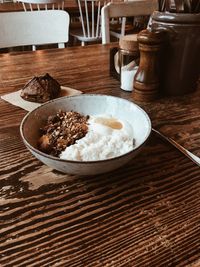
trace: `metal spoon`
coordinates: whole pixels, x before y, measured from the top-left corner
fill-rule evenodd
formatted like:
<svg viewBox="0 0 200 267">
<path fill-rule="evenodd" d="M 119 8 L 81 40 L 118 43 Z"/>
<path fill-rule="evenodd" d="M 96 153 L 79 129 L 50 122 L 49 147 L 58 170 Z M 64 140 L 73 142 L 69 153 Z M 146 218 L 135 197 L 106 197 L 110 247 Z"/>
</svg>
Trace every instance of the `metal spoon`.
<svg viewBox="0 0 200 267">
<path fill-rule="evenodd" d="M 174 0 L 176 8 L 176 12 L 179 13 L 183 13 L 184 11 L 184 0 Z"/>
<path fill-rule="evenodd" d="M 193 1 L 192 4 L 193 13 L 200 13 L 200 0 L 196 0 L 198 1 Z"/>
<path fill-rule="evenodd" d="M 184 12 L 187 13 L 191 13 L 192 11 L 191 0 L 185 0 L 184 3 Z"/>
<path fill-rule="evenodd" d="M 160 0 L 159 3 L 159 11 L 164 12 L 166 8 L 166 0 Z"/>
<path fill-rule="evenodd" d="M 175 147 L 186 156 L 200 167 L 200 158 L 195 155 L 183 147 L 175 141 L 172 139 L 168 137 L 167 137 L 160 132 L 156 130 L 153 128 L 152 127 L 152 131 L 157 134 L 160 138 L 166 141 L 167 141 Z"/>
</svg>

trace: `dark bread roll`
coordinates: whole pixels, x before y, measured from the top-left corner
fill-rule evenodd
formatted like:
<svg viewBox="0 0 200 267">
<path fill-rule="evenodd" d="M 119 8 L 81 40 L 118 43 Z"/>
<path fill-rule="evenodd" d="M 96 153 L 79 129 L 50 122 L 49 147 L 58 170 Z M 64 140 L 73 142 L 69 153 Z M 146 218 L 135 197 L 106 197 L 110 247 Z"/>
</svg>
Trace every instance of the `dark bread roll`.
<svg viewBox="0 0 200 267">
<path fill-rule="evenodd" d="M 32 102 L 43 103 L 59 96 L 61 89 L 60 84 L 53 78 L 47 73 L 43 76 L 34 77 L 29 81 L 28 81 L 22 89 L 21 93 L 21 97 L 26 100 Z"/>
</svg>

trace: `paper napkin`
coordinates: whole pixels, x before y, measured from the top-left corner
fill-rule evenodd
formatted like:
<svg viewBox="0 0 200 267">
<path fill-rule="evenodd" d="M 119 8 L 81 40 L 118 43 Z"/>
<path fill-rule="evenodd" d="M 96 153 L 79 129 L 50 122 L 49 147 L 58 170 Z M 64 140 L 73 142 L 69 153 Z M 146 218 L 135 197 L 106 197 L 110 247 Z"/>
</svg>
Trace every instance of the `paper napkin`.
<svg viewBox="0 0 200 267">
<path fill-rule="evenodd" d="M 24 100 L 20 95 L 21 91 L 22 90 L 17 90 L 19 91 L 14 92 L 1 96 L 2 99 L 8 102 L 13 105 L 17 106 L 28 111 L 31 111 L 41 105 L 41 103 L 37 103 Z M 61 92 L 59 97 L 66 96 L 70 96 L 82 94 L 82 91 L 77 90 L 69 87 L 61 86 Z"/>
</svg>

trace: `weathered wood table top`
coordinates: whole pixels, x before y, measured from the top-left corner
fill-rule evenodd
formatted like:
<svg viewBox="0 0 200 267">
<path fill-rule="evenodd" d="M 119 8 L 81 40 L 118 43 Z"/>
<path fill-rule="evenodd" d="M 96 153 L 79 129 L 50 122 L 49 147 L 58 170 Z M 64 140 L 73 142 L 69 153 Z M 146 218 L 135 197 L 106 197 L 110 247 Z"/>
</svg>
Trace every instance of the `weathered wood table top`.
<svg viewBox="0 0 200 267">
<path fill-rule="evenodd" d="M 116 171 L 92 177 L 84 177 L 62 174 L 49 168 L 38 161 L 25 147 L 20 137 L 19 128 L 21 120 L 27 112 L 0 99 L 0 260 L 0 266 L 52 266 L 87 267 L 166 266 L 200 266 L 200 168 L 169 144 L 164 142 L 153 134 L 141 153 L 125 166 Z M 34 76 L 48 72 L 63 85 L 81 90 L 85 93 L 99 93 L 113 95 L 132 100 L 131 94 L 120 90 L 118 81 L 109 76 L 109 46 L 95 45 L 93 46 L 46 50 L 34 52 L 22 52 L 10 54 L 0 54 L 0 95 L 18 90 L 23 86 L 25 82 Z M 188 96 L 164 98 L 149 103 L 139 103 L 147 112 L 151 118 L 154 127 L 175 140 L 195 154 L 200 157 L 200 89 Z"/>
</svg>

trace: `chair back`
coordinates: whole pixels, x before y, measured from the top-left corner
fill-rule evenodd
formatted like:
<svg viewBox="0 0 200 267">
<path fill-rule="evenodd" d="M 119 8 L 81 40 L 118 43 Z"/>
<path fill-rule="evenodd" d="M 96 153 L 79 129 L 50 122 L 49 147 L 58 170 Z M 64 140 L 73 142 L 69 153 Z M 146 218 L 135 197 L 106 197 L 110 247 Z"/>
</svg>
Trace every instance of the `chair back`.
<svg viewBox="0 0 200 267">
<path fill-rule="evenodd" d="M 122 3 L 112 2 L 103 7 L 101 11 L 101 15 L 102 43 L 105 44 L 110 42 L 110 25 L 109 27 L 110 22 L 110 18 L 132 17 L 136 16 L 140 16 L 151 15 L 154 11 L 158 9 L 158 1 L 156 0 L 134 0 L 125 2 Z"/>
<path fill-rule="evenodd" d="M 100 0 L 77 0 L 80 14 L 81 25 L 82 27 L 83 36 L 85 40 L 86 41 L 94 39 L 94 40 L 99 38 L 101 36 L 100 25 L 101 2 Z"/>
<path fill-rule="evenodd" d="M 29 11 L 25 12 L 6 12 L 0 14 L 0 48 L 6 48 L 18 46 L 33 45 L 51 44 L 58 43 L 58 48 L 63 48 L 65 47 L 64 43 L 68 42 L 69 36 L 69 15 L 66 11 L 56 10 L 50 11 L 37 11 L 33 12 Z"/>
<path fill-rule="evenodd" d="M 55 9 L 60 10 L 64 10 L 64 0 L 18 0 L 18 2 L 21 2 L 23 6 L 24 10 L 24 11 L 43 10 L 53 10 Z"/>
</svg>

